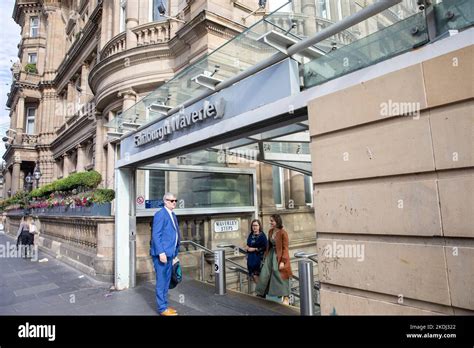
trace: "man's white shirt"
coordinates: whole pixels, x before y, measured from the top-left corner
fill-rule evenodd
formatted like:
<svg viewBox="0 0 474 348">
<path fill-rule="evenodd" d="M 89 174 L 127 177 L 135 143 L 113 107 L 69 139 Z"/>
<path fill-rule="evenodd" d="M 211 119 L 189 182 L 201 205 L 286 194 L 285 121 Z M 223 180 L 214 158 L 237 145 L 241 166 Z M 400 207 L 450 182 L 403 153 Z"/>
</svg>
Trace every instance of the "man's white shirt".
<svg viewBox="0 0 474 348">
<path fill-rule="evenodd" d="M 178 238 L 178 229 L 175 223 L 172 211 L 165 206 L 166 207 L 164 207 L 169 214 L 170 217 L 174 227 L 175 227 L 176 232 L 175 245 L 175 249 L 177 244 Z"/>
</svg>

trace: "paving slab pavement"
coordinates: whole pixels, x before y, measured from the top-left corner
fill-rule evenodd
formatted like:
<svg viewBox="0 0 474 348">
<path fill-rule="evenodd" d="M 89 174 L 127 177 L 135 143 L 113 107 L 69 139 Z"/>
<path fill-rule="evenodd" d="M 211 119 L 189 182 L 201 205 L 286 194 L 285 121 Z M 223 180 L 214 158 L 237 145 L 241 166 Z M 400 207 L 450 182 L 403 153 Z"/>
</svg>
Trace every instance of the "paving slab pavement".
<svg viewBox="0 0 474 348">
<path fill-rule="evenodd" d="M 139 283 L 135 288 L 122 291 L 111 291 L 112 284 L 98 281 L 47 254 L 40 251 L 37 260 L 48 258 L 47 262 L 35 262 L 19 257 L 7 251 L 14 243 L 14 238 L 0 233 L 0 315 L 144 315 L 157 315 L 155 297 L 155 286 L 153 281 Z M 299 309 L 252 296 L 228 290 L 225 296 L 214 295 L 214 285 L 183 277 L 183 282 L 169 292 L 169 304 L 177 310 L 180 315 L 198 316 L 223 315 L 239 316 L 260 315 L 299 315 Z"/>
</svg>

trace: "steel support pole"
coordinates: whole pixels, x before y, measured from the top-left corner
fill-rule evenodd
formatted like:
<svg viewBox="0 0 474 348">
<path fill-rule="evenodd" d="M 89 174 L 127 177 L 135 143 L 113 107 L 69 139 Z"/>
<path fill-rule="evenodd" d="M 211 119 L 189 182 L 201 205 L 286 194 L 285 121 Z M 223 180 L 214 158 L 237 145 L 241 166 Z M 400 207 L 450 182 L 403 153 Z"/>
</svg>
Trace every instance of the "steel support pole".
<svg viewBox="0 0 474 348">
<path fill-rule="evenodd" d="M 218 249 L 214 251 L 214 260 L 215 282 L 215 293 L 218 295 L 226 295 L 226 285 L 225 262 L 225 249 Z"/>
<path fill-rule="evenodd" d="M 307 260 L 300 260 L 298 263 L 299 282 L 300 296 L 300 315 L 310 316 L 314 315 L 313 290 L 313 265 L 311 261 Z"/>
<path fill-rule="evenodd" d="M 136 286 L 136 205 L 135 201 L 136 197 L 136 170 L 131 170 L 130 181 L 130 205 L 129 228 L 129 235 L 130 257 L 130 280 L 129 287 L 132 288 Z"/>
</svg>

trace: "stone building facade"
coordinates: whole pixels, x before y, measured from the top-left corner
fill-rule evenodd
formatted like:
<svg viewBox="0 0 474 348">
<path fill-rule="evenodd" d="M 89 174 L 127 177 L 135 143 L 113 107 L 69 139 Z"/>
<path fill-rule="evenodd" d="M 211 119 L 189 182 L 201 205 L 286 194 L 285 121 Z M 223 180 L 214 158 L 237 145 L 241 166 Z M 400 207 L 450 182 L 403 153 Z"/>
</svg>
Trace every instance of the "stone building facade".
<svg viewBox="0 0 474 348">
<path fill-rule="evenodd" d="M 251 14 L 258 6 L 258 2 L 251 0 L 228 1 L 204 0 L 172 0 L 163 2 L 171 19 L 160 15 L 157 7 L 162 1 L 152 0 L 16 0 L 12 17 L 22 29 L 18 55 L 19 61 L 12 66 L 13 81 L 7 104 L 10 109 L 11 124 L 6 144 L 3 193 L 6 198 L 26 188 L 25 178 L 37 165 L 41 171 L 40 186 L 73 173 L 95 169 L 103 175 L 102 187 L 114 188 L 114 167 L 118 152 L 116 139 L 108 134 L 108 129 L 104 125 L 176 74 L 226 42 L 267 13 L 281 6 L 283 1 L 268 1 L 266 7 Z M 50 226 L 50 231 L 44 229 L 39 244 L 78 268 L 105 279 L 113 279 L 113 236 L 104 232 L 103 223 L 76 221 L 77 239 L 63 228 L 68 224 L 60 218 L 49 217 L 45 226 Z M 272 166 L 258 163 L 260 210 L 266 226 L 270 215 L 276 212 L 283 213 L 288 229 L 297 233 L 292 241 L 298 245 L 314 245 L 314 211 L 304 192 L 304 175 L 285 169 L 279 170 L 278 185 L 273 184 Z M 138 258 L 142 265 L 138 270 L 145 278 L 151 271 L 148 257 L 149 221 L 144 218 Z M 319 28 L 307 26 L 301 18 L 306 11 L 315 17 L 318 1 L 294 1 L 293 5 L 301 13 L 297 29 L 299 33 L 310 35 Z M 330 13 L 320 12 L 319 29 L 330 24 Z M 297 211 L 286 209 L 285 200 L 294 202 Z M 280 201 L 276 204 L 273 197 L 274 187 L 279 191 Z M 10 225 L 12 232 L 19 222 L 13 216 Z M 241 232 L 243 241 L 249 229 L 243 226 Z M 90 238 L 96 239 L 94 243 L 88 243 Z"/>
<path fill-rule="evenodd" d="M 212 0 L 16 0 L 12 17 L 22 28 L 18 54 L 19 60 L 12 68 L 14 82 L 6 104 L 10 109 L 11 124 L 6 145 L 3 192 L 5 197 L 25 188 L 25 176 L 38 166 L 42 173 L 39 186 L 73 173 L 94 169 L 101 173 L 103 178 L 102 187 L 114 188 L 114 171 L 119 152 L 117 138 L 112 136 L 105 125 L 181 71 L 241 32 L 269 12 L 283 6 L 287 2 L 279 0 L 267 1 L 265 8 L 258 9 L 258 2 L 253 0 L 222 1 Z M 298 172 L 257 163 L 259 213 L 266 226 L 270 214 L 281 213 L 290 235 L 293 248 L 315 250 L 316 239 L 311 179 Z M 48 217 L 40 244 L 81 269 L 105 279 L 113 278 L 113 236 L 111 220 L 102 221 L 76 220 L 77 236 L 71 236 L 71 231 L 65 231 L 61 217 Z M 282 13 L 272 18 L 284 28 L 291 20 L 292 30 L 301 37 L 307 37 L 360 9 L 355 3 L 335 0 L 296 0 L 285 6 L 293 15 Z M 137 254 L 137 273 L 146 279 L 152 272 L 148 251 L 150 218 L 142 218 L 138 223 Z M 376 30 L 378 21 L 361 24 L 332 38 L 324 44 L 337 47 Z M 190 237 L 200 222 L 200 217 L 183 217 Z M 250 217 L 242 215 L 241 239 L 245 240 Z M 157 9 L 162 3 L 167 9 L 164 17 Z M 393 19 L 386 15 L 377 20 L 390 23 Z M 400 7 L 397 16 L 405 15 L 404 7 Z M 202 217 L 202 224 L 206 226 L 205 220 L 213 217 Z M 11 225 L 16 226 L 19 221 L 12 219 Z"/>
</svg>

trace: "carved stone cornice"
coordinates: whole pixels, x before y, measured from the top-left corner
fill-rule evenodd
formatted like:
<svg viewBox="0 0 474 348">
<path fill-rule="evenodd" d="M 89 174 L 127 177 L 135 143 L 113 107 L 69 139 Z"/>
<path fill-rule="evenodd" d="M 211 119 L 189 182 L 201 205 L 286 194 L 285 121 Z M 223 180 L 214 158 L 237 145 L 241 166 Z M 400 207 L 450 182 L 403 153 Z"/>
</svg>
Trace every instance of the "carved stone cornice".
<svg viewBox="0 0 474 348">
<path fill-rule="evenodd" d="M 33 11 L 38 12 L 42 11 L 41 10 L 41 5 L 39 1 L 37 0 L 16 0 L 13 12 L 12 17 L 15 21 L 15 22 L 21 26 L 23 26 L 22 22 L 23 18 L 22 18 L 24 13 Z"/>
<path fill-rule="evenodd" d="M 66 153 L 74 150 L 77 145 L 86 141 L 94 136 L 96 132 L 96 122 L 91 122 L 89 118 L 85 114 L 69 127 L 58 134 L 57 138 L 51 143 L 51 150 L 55 159 Z"/>
<path fill-rule="evenodd" d="M 91 43 L 97 43 L 97 36 L 96 34 L 102 13 L 102 2 L 100 1 L 90 17 L 85 27 L 83 28 L 81 37 L 75 41 L 66 54 L 65 58 L 58 68 L 56 78 L 55 76 L 54 84 L 58 86 L 63 85 L 68 78 L 69 74 L 74 70 L 72 66 L 83 64 L 83 61 L 79 61 L 79 58 L 85 54 L 84 50 L 88 49 L 91 53 L 95 50 L 92 48 L 96 45 L 91 45 Z"/>
</svg>

